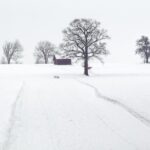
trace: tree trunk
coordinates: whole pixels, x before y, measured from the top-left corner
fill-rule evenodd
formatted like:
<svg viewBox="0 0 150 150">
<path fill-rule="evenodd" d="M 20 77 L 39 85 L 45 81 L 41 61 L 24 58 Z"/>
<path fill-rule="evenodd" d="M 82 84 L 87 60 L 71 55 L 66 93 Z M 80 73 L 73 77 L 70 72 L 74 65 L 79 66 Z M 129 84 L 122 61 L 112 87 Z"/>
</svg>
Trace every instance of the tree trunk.
<svg viewBox="0 0 150 150">
<path fill-rule="evenodd" d="M 150 57 L 146 56 L 145 61 L 145 63 L 149 63 L 149 58 Z"/>
<path fill-rule="evenodd" d="M 48 58 L 45 56 L 44 55 L 45 64 L 48 64 Z"/>
<path fill-rule="evenodd" d="M 48 62 L 45 58 L 45 64 L 48 64 Z"/>
<path fill-rule="evenodd" d="M 87 48 L 85 51 L 84 66 L 84 75 L 88 76 L 89 75 L 88 72 L 88 57 Z"/>
<path fill-rule="evenodd" d="M 7 61 L 9 65 L 10 64 L 10 60 L 12 59 L 8 59 Z"/>
</svg>

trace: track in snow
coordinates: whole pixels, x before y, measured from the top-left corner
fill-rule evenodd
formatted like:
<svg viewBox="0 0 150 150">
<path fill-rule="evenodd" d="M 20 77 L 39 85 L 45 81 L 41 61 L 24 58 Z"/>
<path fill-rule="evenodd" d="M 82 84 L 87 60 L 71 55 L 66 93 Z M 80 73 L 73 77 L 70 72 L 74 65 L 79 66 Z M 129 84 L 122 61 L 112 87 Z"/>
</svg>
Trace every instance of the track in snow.
<svg viewBox="0 0 150 150">
<path fill-rule="evenodd" d="M 130 134 L 126 135 L 110 122 L 105 117 L 105 112 L 107 115 L 107 109 L 104 113 L 101 109 L 100 110 L 101 106 L 97 108 L 94 103 L 91 103 L 91 99 L 95 98 L 95 96 L 89 87 L 82 86 L 76 81 L 72 78 L 68 83 L 67 80 L 59 80 L 51 79 L 50 81 L 44 80 L 36 80 L 32 80 L 27 81 L 25 85 L 23 84 L 13 105 L 12 110 L 10 121 L 10 125 L 8 129 L 5 142 L 2 150 L 35 150 L 50 150 L 48 149 L 55 150 L 80 150 L 78 149 L 93 150 L 101 149 L 106 150 L 110 149 L 116 150 L 120 149 L 119 145 L 124 147 L 124 149 L 137 150 L 139 146 L 132 138 L 128 138 Z M 111 102 L 122 107 L 117 101 L 103 96 L 103 97 L 99 95 L 99 92 L 94 86 L 90 85 L 91 88 L 95 88 L 95 92 L 99 97 Z M 88 92 L 88 98 L 85 100 L 83 96 L 85 88 Z M 68 88 L 67 92 L 63 88 L 65 83 Z M 128 116 L 131 120 L 135 121 L 129 114 Z"/>
<path fill-rule="evenodd" d="M 17 116 L 19 112 L 17 111 L 20 106 L 20 100 L 21 94 L 23 90 L 24 86 L 24 81 L 21 86 L 14 102 L 12 106 L 11 112 L 10 116 L 8 129 L 7 129 L 5 138 L 2 148 L 2 150 L 9 150 L 9 146 L 11 145 L 13 134 L 13 130 L 15 127 L 16 123 L 18 120 L 17 121 Z"/>
<path fill-rule="evenodd" d="M 97 97 L 105 100 L 114 104 L 115 105 L 117 105 L 125 110 L 137 119 L 139 120 L 145 125 L 149 127 L 150 127 L 150 120 L 145 117 L 134 110 L 128 106 L 122 103 L 115 99 L 105 96 L 99 92 L 99 90 L 94 86 L 86 82 L 79 80 L 76 81 L 81 82 L 79 83 L 83 84 L 93 89 L 94 90 Z"/>
</svg>

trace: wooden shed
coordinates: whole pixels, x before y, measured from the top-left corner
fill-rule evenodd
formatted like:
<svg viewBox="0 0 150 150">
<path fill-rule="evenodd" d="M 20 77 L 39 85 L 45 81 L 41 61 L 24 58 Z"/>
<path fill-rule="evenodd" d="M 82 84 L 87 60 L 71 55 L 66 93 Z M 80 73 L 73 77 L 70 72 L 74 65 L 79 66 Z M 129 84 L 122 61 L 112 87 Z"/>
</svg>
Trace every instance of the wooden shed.
<svg viewBox="0 0 150 150">
<path fill-rule="evenodd" d="M 71 65 L 72 63 L 71 59 L 58 59 L 54 56 L 56 55 L 53 56 L 53 61 L 55 65 Z"/>
</svg>

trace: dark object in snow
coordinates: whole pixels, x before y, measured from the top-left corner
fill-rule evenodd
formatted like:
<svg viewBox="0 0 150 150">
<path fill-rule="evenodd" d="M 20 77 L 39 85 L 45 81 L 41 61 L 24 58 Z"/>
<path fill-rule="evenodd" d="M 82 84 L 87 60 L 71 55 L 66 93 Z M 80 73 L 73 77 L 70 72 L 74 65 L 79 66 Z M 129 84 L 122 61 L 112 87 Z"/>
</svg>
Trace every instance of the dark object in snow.
<svg viewBox="0 0 150 150">
<path fill-rule="evenodd" d="M 59 79 L 60 77 L 56 75 L 55 74 L 54 78 Z"/>
<path fill-rule="evenodd" d="M 71 65 L 72 63 L 71 64 L 71 59 L 56 59 L 55 54 L 53 57 L 54 64 L 57 65 Z"/>
<path fill-rule="evenodd" d="M 93 68 L 92 67 L 88 67 L 89 70 Z"/>
<path fill-rule="evenodd" d="M 90 67 L 89 65 L 88 70 L 92 69 L 91 65 Z M 84 67 L 84 66 L 83 65 L 83 67 Z"/>
</svg>

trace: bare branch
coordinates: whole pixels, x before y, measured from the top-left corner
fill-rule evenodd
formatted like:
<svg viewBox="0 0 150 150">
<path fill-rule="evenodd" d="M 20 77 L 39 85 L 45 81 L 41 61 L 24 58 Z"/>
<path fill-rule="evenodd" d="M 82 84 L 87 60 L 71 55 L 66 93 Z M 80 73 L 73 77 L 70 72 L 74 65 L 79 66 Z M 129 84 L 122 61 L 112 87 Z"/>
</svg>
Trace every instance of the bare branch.
<svg viewBox="0 0 150 150">
<path fill-rule="evenodd" d="M 3 50 L 4 58 L 7 62 L 9 64 L 12 62 L 10 61 L 14 61 L 11 63 L 18 63 L 18 61 L 21 57 L 22 59 L 22 53 L 23 49 L 19 41 L 16 40 L 15 42 L 6 42 L 3 47 Z"/>
<path fill-rule="evenodd" d="M 51 58 L 54 54 L 55 52 L 56 54 L 55 50 L 55 46 L 51 43 L 48 41 L 43 41 L 39 42 L 35 49 L 34 55 L 36 58 L 36 63 L 43 63 L 47 64 L 49 62 L 49 58 Z"/>
<path fill-rule="evenodd" d="M 106 30 L 100 28 L 100 23 L 91 19 L 75 19 L 75 20 L 71 22 L 69 27 L 68 27 L 63 31 L 64 35 L 64 42 L 65 43 L 61 44 L 61 48 L 66 56 L 69 56 L 76 59 L 76 60 L 83 59 L 85 63 L 85 72 L 86 76 L 88 74 L 87 70 L 88 66 L 88 59 L 93 57 L 94 58 L 100 58 L 100 60 L 102 60 L 100 56 L 102 55 L 106 55 L 109 53 L 106 49 L 106 44 L 104 41 L 107 39 L 109 39 L 109 37 Z"/>
</svg>

